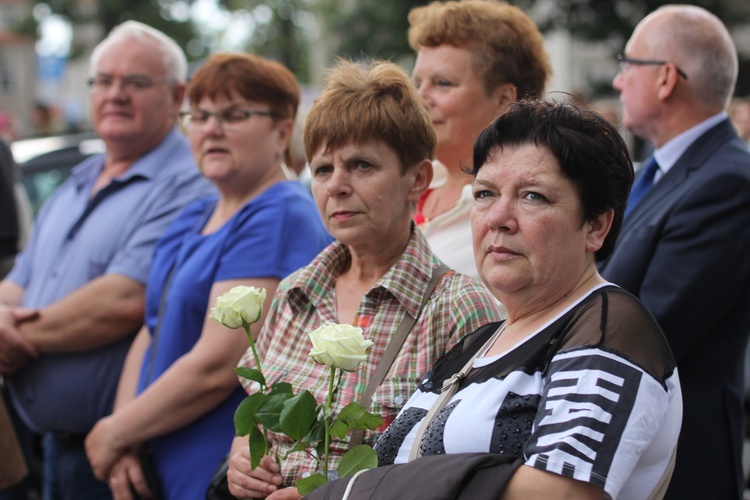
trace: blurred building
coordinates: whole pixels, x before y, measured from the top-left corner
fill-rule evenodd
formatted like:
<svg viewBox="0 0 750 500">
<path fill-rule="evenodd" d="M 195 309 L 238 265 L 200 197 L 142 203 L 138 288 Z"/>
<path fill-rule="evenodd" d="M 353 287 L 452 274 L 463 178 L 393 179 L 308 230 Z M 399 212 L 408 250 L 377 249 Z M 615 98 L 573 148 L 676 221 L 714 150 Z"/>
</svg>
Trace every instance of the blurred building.
<svg viewBox="0 0 750 500">
<path fill-rule="evenodd" d="M 13 33 L 12 28 L 20 23 L 30 12 L 31 2 L 27 0 L 0 0 L 0 111 L 12 117 L 14 126 L 19 135 L 24 135 L 27 131 L 28 127 L 26 119 L 30 108 L 36 97 L 36 74 L 35 37 L 23 36 Z"/>
</svg>

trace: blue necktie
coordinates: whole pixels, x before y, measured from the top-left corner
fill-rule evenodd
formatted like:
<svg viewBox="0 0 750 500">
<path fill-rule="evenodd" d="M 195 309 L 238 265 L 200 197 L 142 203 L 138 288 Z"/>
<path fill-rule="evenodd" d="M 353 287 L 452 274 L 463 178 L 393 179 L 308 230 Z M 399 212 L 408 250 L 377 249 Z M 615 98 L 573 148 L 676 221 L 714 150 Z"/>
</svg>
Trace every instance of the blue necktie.
<svg viewBox="0 0 750 500">
<path fill-rule="evenodd" d="M 631 190 L 628 200 L 627 208 L 624 215 L 627 216 L 653 185 L 654 176 L 659 168 L 659 166 L 653 155 L 649 161 L 643 169 L 643 173 L 638 177 Z"/>
</svg>

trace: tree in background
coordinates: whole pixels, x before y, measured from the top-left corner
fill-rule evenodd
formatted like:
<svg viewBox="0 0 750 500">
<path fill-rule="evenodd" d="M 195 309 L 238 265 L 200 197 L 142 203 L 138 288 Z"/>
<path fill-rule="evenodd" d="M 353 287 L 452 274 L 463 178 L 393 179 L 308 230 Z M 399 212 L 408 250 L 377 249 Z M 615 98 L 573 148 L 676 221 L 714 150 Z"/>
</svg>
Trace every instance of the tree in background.
<svg viewBox="0 0 750 500">
<path fill-rule="evenodd" d="M 250 52 L 278 61 L 290 69 L 301 82 L 309 81 L 309 68 L 308 45 L 315 29 L 316 0 L 218 0 L 221 5 L 231 12 L 247 11 L 253 14 L 253 22 L 246 49 Z"/>
<path fill-rule="evenodd" d="M 215 0 L 226 10 L 237 15 L 250 13 L 252 22 L 248 23 L 247 50 L 280 61 L 291 69 L 302 82 L 310 82 L 312 72 L 317 75 L 321 67 L 311 68 L 310 54 L 316 50 L 324 52 L 316 66 L 331 66 L 335 57 L 360 58 L 382 58 L 400 61 L 414 56 L 407 40 L 407 13 L 415 6 L 427 4 L 430 0 Z M 582 40 L 603 43 L 612 48 L 613 55 L 621 50 L 637 23 L 648 13 L 670 1 L 659 0 L 509 0 L 514 4 L 530 14 L 544 32 L 563 30 Z M 212 46 L 212 41 L 198 31 L 195 24 L 187 15 L 175 16 L 175 6 L 183 6 L 184 13 L 195 0 L 43 0 L 54 13 L 64 16 L 74 24 L 95 22 L 101 24 L 103 36 L 115 25 L 129 19 L 141 21 L 167 33 L 185 48 L 190 60 L 198 61 L 203 59 Z M 750 22 L 750 2 L 731 0 L 691 0 L 693 4 L 699 5 L 714 13 L 730 27 Z M 26 22 L 24 30 L 34 29 L 34 24 Z M 742 80 L 737 86 L 750 85 Z M 81 52 L 74 47 L 71 55 Z"/>
<path fill-rule="evenodd" d="M 190 18 L 176 19 L 169 7 L 180 2 L 172 0 L 162 0 L 158 2 L 150 0 L 100 0 L 96 1 L 66 0 L 34 0 L 34 6 L 42 5 L 47 7 L 50 14 L 58 15 L 70 22 L 74 31 L 89 31 L 93 26 L 99 34 L 98 39 L 91 40 L 87 37 L 73 37 L 69 57 L 74 59 L 88 53 L 113 27 L 127 20 L 136 20 L 160 30 L 174 38 L 183 49 L 187 49 L 189 42 L 201 38 Z M 21 20 L 16 27 L 16 31 L 37 33 L 38 22 L 30 12 L 27 17 Z M 202 51 L 191 50 L 192 59 L 201 59 L 208 53 L 208 47 L 204 47 Z"/>
<path fill-rule="evenodd" d="M 336 45 L 335 52 L 338 56 L 354 59 L 363 57 L 396 60 L 412 54 L 407 38 L 408 23 L 407 18 L 408 12 L 414 7 L 430 3 L 424 0 L 396 0 L 389 2 L 381 0 L 359 0 L 355 1 L 329 0 L 320 0 L 319 5 L 321 16 L 324 20 L 326 32 L 335 38 Z"/>
</svg>

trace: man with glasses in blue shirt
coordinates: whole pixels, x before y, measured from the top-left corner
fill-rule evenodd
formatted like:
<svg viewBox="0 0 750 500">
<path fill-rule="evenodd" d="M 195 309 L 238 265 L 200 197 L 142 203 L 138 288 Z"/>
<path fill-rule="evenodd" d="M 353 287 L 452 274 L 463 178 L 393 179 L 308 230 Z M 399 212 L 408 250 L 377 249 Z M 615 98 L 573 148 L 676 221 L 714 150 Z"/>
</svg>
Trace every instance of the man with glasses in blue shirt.
<svg viewBox="0 0 750 500">
<path fill-rule="evenodd" d="M 108 485 L 95 480 L 84 451 L 84 438 L 95 422 L 111 412 L 124 359 L 135 332 L 143 322 L 144 292 L 154 243 L 186 204 L 213 191 L 199 173 L 186 141 L 175 124 L 186 89 L 187 63 L 179 46 L 161 32 L 131 20 L 114 29 L 92 54 L 90 81 L 93 128 L 106 144 L 106 153 L 83 161 L 55 192 L 39 213 L 32 237 L 10 274 L 0 285 L 0 372 L 9 379 L 13 405 L 29 429 L 43 436 L 43 497 L 61 499 L 112 498 Z"/>
<path fill-rule="evenodd" d="M 701 7 L 684 5 L 662 6 L 639 23 L 619 58 L 621 67 L 613 82 L 623 106 L 623 127 L 653 144 L 656 150 L 634 182 L 618 244 L 610 258 L 601 267 L 602 276 L 639 297 L 658 321 L 674 353 L 682 386 L 684 410 L 674 473 L 665 499 L 741 499 L 743 495 L 742 472 L 744 355 L 750 327 L 750 155 L 725 112 L 738 75 L 738 59 L 734 44 L 723 22 Z"/>
</svg>

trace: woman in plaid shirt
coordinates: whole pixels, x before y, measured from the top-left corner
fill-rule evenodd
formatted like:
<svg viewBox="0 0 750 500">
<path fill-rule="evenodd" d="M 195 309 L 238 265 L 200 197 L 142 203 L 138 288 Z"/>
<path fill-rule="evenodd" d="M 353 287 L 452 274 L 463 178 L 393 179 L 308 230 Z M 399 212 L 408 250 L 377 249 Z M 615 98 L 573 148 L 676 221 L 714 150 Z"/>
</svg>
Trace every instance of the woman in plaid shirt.
<svg viewBox="0 0 750 500">
<path fill-rule="evenodd" d="M 434 130 L 415 86 L 397 65 L 379 61 L 368 68 L 342 61 L 330 74 L 329 84 L 310 110 L 305 127 L 305 148 L 312 172 L 312 191 L 325 226 L 336 240 L 309 264 L 281 282 L 275 295 L 269 316 L 257 340 L 267 380 L 291 382 L 296 391 L 307 389 L 320 401 L 327 391 L 326 367 L 314 364 L 308 357 L 310 345 L 306 334 L 326 322 L 349 323 L 363 328 L 365 337 L 374 342 L 367 361 L 356 372 L 345 373 L 338 391 L 335 412 L 351 401 L 359 401 L 393 334 L 406 313 L 418 318 L 384 381 L 374 394 L 370 411 L 379 413 L 385 422 L 382 428 L 365 436 L 364 442 L 371 445 L 395 417 L 435 359 L 467 333 L 500 317 L 497 302 L 479 282 L 450 270 L 439 282 L 420 315 L 418 311 L 434 268 L 441 264 L 412 220 L 416 203 L 432 180 L 432 163 L 436 142 Z M 281 463 L 281 469 L 267 456 L 256 470 L 251 470 L 247 438 L 235 438 L 228 478 L 231 493 L 240 498 L 300 498 L 292 481 L 314 471 L 315 461 L 304 453 L 294 453 Z M 348 438 L 332 443 L 331 467 L 336 468 L 341 455 L 348 449 Z M 269 438 L 283 457 L 293 443 L 283 436 L 269 431 Z M 247 352 L 240 365 L 253 367 L 253 356 Z M 249 393 L 257 389 L 248 384 Z"/>
</svg>

